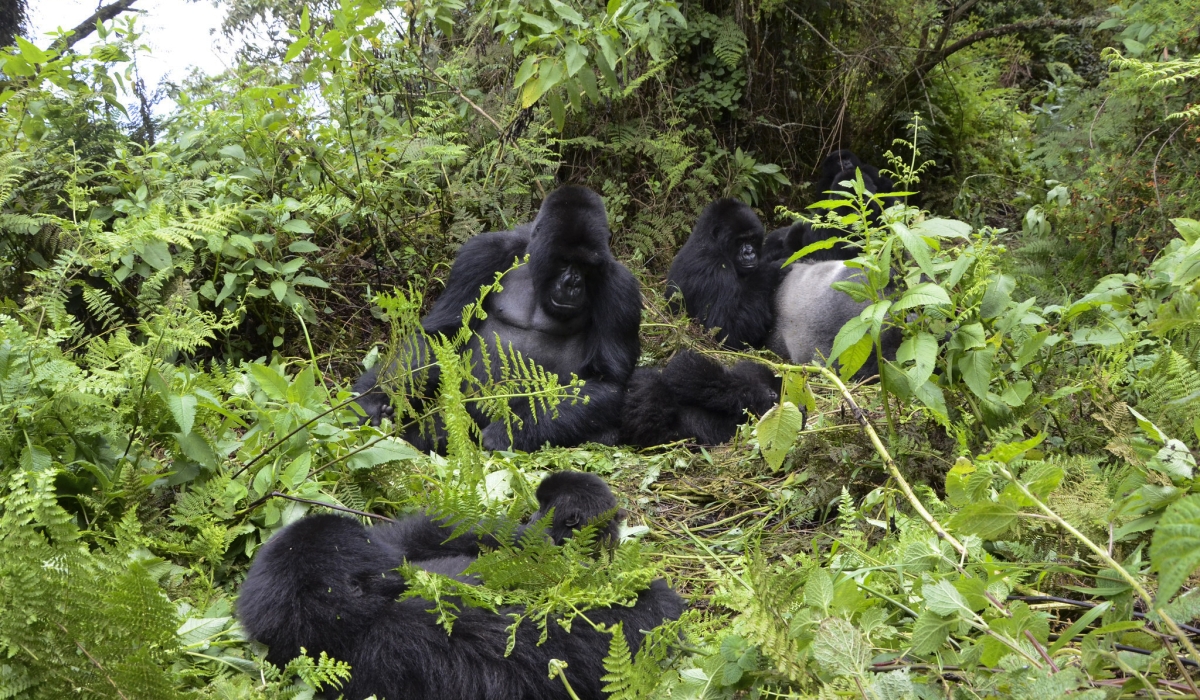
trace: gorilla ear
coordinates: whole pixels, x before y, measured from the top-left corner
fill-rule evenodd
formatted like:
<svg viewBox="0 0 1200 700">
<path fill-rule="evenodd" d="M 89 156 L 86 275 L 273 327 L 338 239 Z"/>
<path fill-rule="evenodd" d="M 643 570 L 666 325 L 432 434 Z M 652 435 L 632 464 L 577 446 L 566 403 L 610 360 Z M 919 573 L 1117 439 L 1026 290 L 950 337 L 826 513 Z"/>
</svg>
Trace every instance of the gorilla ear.
<svg viewBox="0 0 1200 700">
<path fill-rule="evenodd" d="M 573 513 L 565 516 L 563 523 L 566 527 L 572 528 L 576 528 L 580 526 L 582 520 L 578 513 Z"/>
</svg>

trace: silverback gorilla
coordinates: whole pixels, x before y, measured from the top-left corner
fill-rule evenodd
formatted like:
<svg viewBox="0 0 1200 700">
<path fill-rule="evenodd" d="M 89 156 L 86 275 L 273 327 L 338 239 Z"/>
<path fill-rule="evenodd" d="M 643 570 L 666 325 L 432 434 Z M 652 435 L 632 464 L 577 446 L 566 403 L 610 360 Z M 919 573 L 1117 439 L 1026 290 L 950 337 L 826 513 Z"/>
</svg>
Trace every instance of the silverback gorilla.
<svg viewBox="0 0 1200 700">
<path fill-rule="evenodd" d="M 468 562 L 478 554 L 478 538 L 473 534 L 447 541 L 453 526 L 424 516 L 414 516 L 394 525 L 366 528 L 353 519 L 330 515 L 309 516 L 279 531 L 257 554 L 238 598 L 238 614 L 250 637 L 269 646 L 268 661 L 281 666 L 305 649 L 310 656 L 323 652 L 351 664 L 351 678 L 340 691 L 349 700 L 370 697 L 411 700 L 556 700 L 568 698 L 561 681 L 547 677 L 550 659 L 567 660 L 567 677 L 580 700 L 603 698 L 603 662 L 609 647 L 609 637 L 580 618 L 569 633 L 551 621 L 547 641 L 538 646 L 539 630 L 532 624 L 519 625 L 513 652 L 505 656 L 510 619 L 505 613 L 465 607 L 458 612 L 453 632 L 448 635 L 424 599 L 395 600 L 407 588 L 403 577 L 393 571 L 404 559 L 436 571 L 448 561 Z M 586 619 L 599 624 L 621 623 L 632 650 L 640 646 L 642 632 L 681 615 L 684 601 L 660 579 L 639 594 L 635 605 L 588 610 Z M 553 507 L 555 524 L 568 511 L 581 518 L 603 515 L 597 508 L 616 504 L 606 484 L 588 474 L 549 476 L 537 490 L 541 511 Z"/>
<path fill-rule="evenodd" d="M 842 261 L 823 261 L 806 264 L 793 264 L 788 268 L 776 294 L 776 310 L 777 322 L 768 344 L 769 348 L 782 357 L 796 364 L 811 363 L 819 359 L 818 354 L 830 363 L 834 358 L 828 358 L 837 334 L 845 323 L 860 314 L 869 302 L 857 302 L 844 292 L 831 288 L 832 283 L 853 279 L 862 274 L 860 270 L 846 266 Z M 899 328 L 884 328 L 882 340 L 885 359 L 893 359 L 901 339 Z M 873 354 L 854 376 L 859 380 L 878 375 L 878 364 Z"/>
<path fill-rule="evenodd" d="M 692 351 L 683 351 L 670 360 L 664 369 L 640 368 L 635 371 L 627 390 L 622 417 L 621 444 L 650 447 L 686 439 L 701 445 L 716 445 L 729 441 L 746 418 L 745 411 L 761 416 L 777 402 L 779 382 L 768 367 L 752 361 L 740 361 L 731 369 Z"/>
<path fill-rule="evenodd" d="M 426 334 L 452 336 L 462 325 L 463 308 L 479 299 L 481 287 L 493 284 L 496 273 L 509 270 L 502 278 L 503 290 L 485 298 L 486 320 L 471 322 L 477 336 L 469 348 L 475 358 L 481 358 L 480 338 L 487 346 L 493 379 L 499 379 L 498 347 L 515 349 L 567 383 L 573 373 L 586 382 L 578 401 L 561 401 L 556 418 L 534 412 L 528 400 L 514 399 L 512 407 L 521 422 L 514 424 L 511 442 L 505 424 L 475 412 L 485 448 L 534 450 L 547 443 L 553 446 L 570 446 L 590 441 L 612 444 L 616 443 L 622 394 L 639 354 L 640 289 L 633 275 L 612 256 L 609 246 L 611 236 L 602 200 L 592 190 L 565 185 L 548 195 L 534 221 L 513 230 L 480 234 L 463 245 L 452 267 L 447 286 L 421 325 Z M 378 369 L 371 369 L 356 382 L 354 390 L 361 394 L 358 403 L 376 424 L 391 409 L 388 398 L 379 387 Z M 404 437 L 420 449 L 444 449 L 444 437 L 436 426 L 434 430 L 408 429 Z M 432 395 L 439 382 L 436 366 L 430 372 L 414 403 Z M 474 364 L 476 379 L 482 382 L 489 378 L 483 362 Z M 413 354 L 422 365 L 429 354 L 419 346 Z M 527 254 L 529 261 L 510 270 L 514 263 Z"/>
<path fill-rule="evenodd" d="M 762 347 L 773 322 L 772 292 L 777 282 L 778 267 L 760 262 L 764 228 L 750 206 L 733 199 L 722 199 L 709 204 L 701 214 L 688 240 L 676 255 L 669 270 L 667 295 L 675 312 L 680 310 L 680 295 L 686 312 L 706 328 L 721 328 L 716 338 L 730 348 Z"/>
</svg>

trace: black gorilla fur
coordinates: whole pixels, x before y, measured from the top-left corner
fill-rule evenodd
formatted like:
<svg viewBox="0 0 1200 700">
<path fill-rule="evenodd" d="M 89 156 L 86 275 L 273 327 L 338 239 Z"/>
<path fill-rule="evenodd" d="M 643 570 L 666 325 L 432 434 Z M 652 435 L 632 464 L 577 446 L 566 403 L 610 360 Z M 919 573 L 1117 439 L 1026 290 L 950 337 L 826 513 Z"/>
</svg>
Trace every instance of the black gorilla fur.
<svg viewBox="0 0 1200 700">
<path fill-rule="evenodd" d="M 463 550 L 478 550 L 478 537 L 469 534 L 430 550 L 429 544 L 450 534 L 450 525 L 420 515 L 395 524 L 367 529 L 354 519 L 331 515 L 309 516 L 283 529 L 268 541 L 256 556 L 238 599 L 238 614 L 250 637 L 269 646 L 268 661 L 281 666 L 305 649 L 312 656 L 323 651 L 352 665 L 352 678 L 340 691 L 349 700 L 367 697 L 442 700 L 560 699 L 568 697 L 560 680 L 548 678 L 548 662 L 555 658 L 568 661 L 567 677 L 580 698 L 602 698 L 602 662 L 608 651 L 609 635 L 597 632 L 585 621 L 576 621 L 570 634 L 551 621 L 548 640 L 538 646 L 539 629 L 529 623 L 519 626 L 513 654 L 504 656 L 511 619 L 504 614 L 464 606 L 449 636 L 423 599 L 395 600 L 406 589 L 403 577 L 392 571 L 405 559 L 432 570 L 450 569 L 449 575 L 461 574 L 448 564 L 474 558 Z M 557 474 L 547 478 L 537 490 L 542 512 L 554 507 L 554 528 L 574 518 L 591 518 L 614 509 L 615 500 L 605 484 L 592 475 Z M 632 650 L 640 647 L 641 633 L 682 614 L 684 601 L 660 579 L 640 593 L 634 606 L 587 610 L 588 620 L 606 625 L 621 622 Z M 416 561 L 419 556 L 436 554 L 426 562 Z"/>
<path fill-rule="evenodd" d="M 699 354 L 685 351 L 676 355 L 663 369 L 643 368 L 636 370 L 627 390 L 622 417 L 622 444 L 649 447 L 686 439 L 704 445 L 715 445 L 729 441 L 745 418 L 745 410 L 761 416 L 778 401 L 779 382 L 768 367 L 751 361 L 741 361 L 730 369 Z"/>
<path fill-rule="evenodd" d="M 611 236 L 602 199 L 588 188 L 564 186 L 549 194 L 534 222 L 506 231 L 481 234 L 462 245 L 451 270 L 446 288 L 422 323 L 425 334 L 452 336 L 462 325 L 462 309 L 479 298 L 481 286 L 492 285 L 497 272 L 503 272 L 528 253 L 528 262 L 504 274 L 502 292 L 489 294 L 484 303 L 489 318 L 473 322 L 472 329 L 483 339 L 492 358 L 493 375 L 499 373 L 494 337 L 506 348 L 510 345 L 566 383 L 573 372 L 587 383 L 579 394 L 589 400 L 559 403 L 557 418 L 539 414 L 535 421 L 528 400 L 514 400 L 513 409 L 523 423 L 514 425 L 511 442 L 503 422 L 491 422 L 479 411 L 473 414 L 482 429 L 485 448 L 533 450 L 545 445 L 570 446 L 589 441 L 615 444 L 622 392 L 639 355 L 640 287 L 631 273 L 613 257 L 609 245 Z M 371 369 L 357 381 L 353 389 L 361 394 L 358 403 L 376 424 L 390 409 L 388 397 L 378 387 L 378 368 Z M 444 435 L 412 428 L 404 437 L 420 449 L 444 449 Z M 437 388 L 437 367 L 428 372 L 424 388 L 413 391 L 416 405 Z M 417 344 L 413 366 L 425 364 L 428 353 Z M 476 375 L 481 382 L 488 378 L 482 362 L 475 363 Z M 469 348 L 477 359 L 483 351 L 476 340 Z"/>
<path fill-rule="evenodd" d="M 763 225 L 750 207 L 734 199 L 722 199 L 709 204 L 701 214 L 688 240 L 674 258 L 668 274 L 668 298 L 677 313 L 680 309 L 680 295 L 688 314 L 707 328 L 719 327 L 718 340 L 731 348 L 762 347 L 773 322 L 772 291 L 776 283 L 778 265 L 770 266 L 762 263 Z"/>
<path fill-rule="evenodd" d="M 850 150 L 842 149 L 831 153 L 822 161 L 821 174 L 814 187 L 818 197 L 825 199 L 831 196 L 828 191 L 849 191 L 838 183 L 856 178 L 856 170 L 861 171 L 865 188 L 869 193 L 890 192 L 896 190 L 893 181 L 873 166 L 862 161 Z M 792 225 L 774 230 L 767 236 L 764 245 L 764 257 L 779 258 L 781 263 L 800 249 L 822 240 L 850 235 L 850 231 L 834 228 L 815 228 L 806 222 L 798 221 Z M 804 263 L 834 260 L 847 260 L 858 256 L 858 247 L 839 242 L 829 248 L 812 252 L 799 261 Z M 873 202 L 868 209 L 868 216 L 876 223 L 883 209 Z M 843 217 L 854 212 L 851 207 L 840 207 L 830 211 Z M 890 197 L 884 199 L 884 205 L 889 207 L 900 200 Z"/>
</svg>

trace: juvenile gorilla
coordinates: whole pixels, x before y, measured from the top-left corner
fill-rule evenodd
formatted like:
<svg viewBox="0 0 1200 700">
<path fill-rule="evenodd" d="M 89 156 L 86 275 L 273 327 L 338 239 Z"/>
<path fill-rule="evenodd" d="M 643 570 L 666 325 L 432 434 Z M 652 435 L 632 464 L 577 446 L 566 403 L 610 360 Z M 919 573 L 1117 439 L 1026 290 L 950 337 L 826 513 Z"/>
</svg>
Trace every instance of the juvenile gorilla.
<svg viewBox="0 0 1200 700">
<path fill-rule="evenodd" d="M 762 264 L 763 226 L 749 206 L 734 199 L 720 199 L 708 205 L 699 218 L 688 240 L 674 258 L 668 274 L 667 294 L 674 311 L 678 312 L 681 306 L 706 328 L 720 327 L 717 340 L 732 348 L 762 347 L 773 322 L 772 291 L 777 281 L 777 266 Z"/>
<path fill-rule="evenodd" d="M 352 676 L 340 692 L 350 700 L 371 696 L 412 700 L 566 699 L 563 683 L 547 676 L 550 659 L 568 660 L 567 677 L 580 699 L 600 698 L 609 637 L 578 619 L 569 633 L 551 621 L 548 640 L 538 646 L 539 629 L 531 624 L 520 625 L 512 654 L 504 656 L 511 619 L 505 613 L 466 607 L 459 611 L 452 634 L 447 635 L 424 599 L 395 600 L 406 589 L 404 578 L 392 571 L 405 558 L 425 545 L 405 551 L 413 542 L 386 527 L 368 529 L 352 519 L 324 514 L 305 518 L 277 533 L 257 554 L 238 599 L 238 613 L 249 636 L 269 646 L 268 661 L 281 666 L 299 654 L 302 646 L 311 656 L 323 652 L 351 664 Z M 684 601 L 660 579 L 640 593 L 634 606 L 587 610 L 588 621 L 605 624 L 623 622 L 627 642 L 637 650 L 643 631 L 681 615 Z M 609 501 L 572 478 L 554 481 L 550 493 L 567 512 L 574 503 L 590 514 Z M 450 531 L 430 520 L 434 528 L 428 534 L 445 537 Z M 453 539 L 444 554 L 462 560 Z M 541 499 L 549 478 L 537 491 Z M 600 482 L 609 500 L 612 493 Z M 447 556 L 432 561 L 446 563 Z"/>
<path fill-rule="evenodd" d="M 826 194 L 831 191 L 849 191 L 838 183 L 856 178 L 856 170 L 861 172 L 866 190 L 871 193 L 892 192 L 896 188 L 891 179 L 872 165 L 862 162 L 853 152 L 844 149 L 832 152 L 822 162 L 821 175 L 814 185 L 817 196 L 823 199 L 843 196 Z M 799 221 L 789 226 L 774 230 L 768 235 L 764 247 L 764 256 L 770 255 L 783 261 L 799 250 L 811 244 L 834 237 L 844 237 L 851 234 L 850 230 L 833 228 L 815 228 L 809 223 Z M 839 241 L 830 248 L 811 252 L 799 261 L 805 263 L 832 260 L 848 260 L 857 256 L 858 248 Z M 868 215 L 874 224 L 882 214 L 882 208 L 873 201 L 868 208 Z M 840 216 L 846 216 L 855 212 L 851 207 L 843 206 L 830 211 Z M 884 198 L 884 206 L 890 206 L 897 202 L 898 198 Z"/>
<path fill-rule="evenodd" d="M 685 351 L 675 356 L 663 369 L 643 368 L 636 370 L 627 389 L 623 411 L 621 442 L 628 445 L 650 447 L 686 439 L 702 445 L 717 445 L 728 441 L 734 436 L 737 426 L 744 423 L 746 410 L 761 416 L 777 402 L 779 382 L 768 367 L 751 361 L 741 361 L 730 369 L 697 353 Z"/>
<path fill-rule="evenodd" d="M 854 279 L 862 274 L 858 269 L 849 267 L 840 261 L 825 261 L 808 264 L 794 264 L 788 268 L 776 294 L 777 323 L 769 342 L 769 349 L 796 364 L 807 364 L 819 359 L 818 355 L 827 359 L 837 334 L 846 322 L 859 315 L 869 303 L 854 301 L 848 294 L 830 287 L 835 282 Z M 892 360 L 902 338 L 898 328 L 884 328 L 882 339 L 884 359 Z M 873 354 L 854 376 L 859 381 L 879 374 L 878 362 Z"/>
<path fill-rule="evenodd" d="M 497 272 L 509 271 L 502 278 L 503 292 L 489 294 L 484 303 L 488 318 L 471 322 L 476 337 L 468 349 L 474 358 L 481 358 L 480 338 L 489 354 L 492 379 L 500 379 L 499 349 L 514 349 L 556 375 L 564 385 L 573 373 L 586 382 L 577 402 L 561 401 L 557 417 L 534 413 L 528 400 L 514 399 L 512 407 L 521 422 L 514 425 L 511 442 L 502 421 L 491 421 L 479 411 L 472 413 L 481 428 L 484 448 L 534 450 L 547 443 L 553 446 L 570 446 L 590 441 L 612 444 L 616 441 L 622 390 L 639 356 L 640 289 L 633 275 L 614 258 L 608 246 L 611 236 L 601 198 L 586 188 L 565 186 L 549 194 L 535 220 L 514 230 L 482 234 L 463 244 L 451 270 L 447 286 L 421 325 L 426 334 L 452 336 L 462 325 L 463 308 L 479 299 L 481 287 L 493 284 Z M 379 389 L 378 369 L 371 369 L 353 386 L 369 419 L 376 423 L 391 410 L 387 396 Z M 434 430 L 408 429 L 404 438 L 422 450 L 445 448 L 440 426 Z M 421 409 L 438 385 L 439 372 L 434 365 L 421 387 L 414 387 L 412 400 Z M 414 367 L 427 364 L 429 354 L 419 339 L 410 339 Z M 483 362 L 474 363 L 475 378 L 484 383 L 490 377 Z M 511 270 L 511 266 L 528 253 L 528 261 Z"/>
</svg>

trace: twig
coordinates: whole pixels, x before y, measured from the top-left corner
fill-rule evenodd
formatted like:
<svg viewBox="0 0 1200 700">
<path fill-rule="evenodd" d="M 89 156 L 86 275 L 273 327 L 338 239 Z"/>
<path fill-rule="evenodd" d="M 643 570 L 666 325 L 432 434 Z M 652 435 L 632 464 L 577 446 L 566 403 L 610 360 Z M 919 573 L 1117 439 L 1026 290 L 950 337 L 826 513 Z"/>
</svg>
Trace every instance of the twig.
<svg viewBox="0 0 1200 700">
<path fill-rule="evenodd" d="M 820 32 L 806 19 L 789 6 L 785 4 L 782 6 L 790 13 L 805 25 L 817 36 L 823 41 L 836 53 L 840 56 L 847 59 L 850 58 Z"/>
<path fill-rule="evenodd" d="M 263 502 L 268 498 L 275 497 L 302 503 L 319 506 L 364 517 L 380 520 L 392 523 L 398 522 L 395 519 L 343 506 L 331 504 L 325 502 L 293 496 L 276 491 L 273 491 L 265 497 L 261 499 L 250 507 L 254 507 Z"/>
<path fill-rule="evenodd" d="M 119 14 L 131 8 L 137 0 L 118 0 L 110 4 L 102 7 L 72 30 L 73 34 L 68 37 L 60 37 L 49 48 L 63 53 L 72 49 L 74 45 L 94 32 L 98 22 L 111 20 Z"/>
<path fill-rule="evenodd" d="M 1050 667 L 1055 674 L 1060 670 L 1041 644 L 1036 639 L 1030 630 L 1026 629 L 1024 633 L 1026 637 L 1034 647 L 1037 652 Z"/>
<path fill-rule="evenodd" d="M 1010 595 L 1006 600 L 1016 600 L 1026 602 L 1054 602 L 1089 609 L 1096 607 L 1098 604 L 1086 601 L 1082 601 L 1063 597 L 1040 595 L 1032 596 Z M 1200 629 L 1190 625 L 1178 623 L 1180 628 L 1191 634 L 1200 635 Z M 1141 619 L 1146 619 L 1146 614 L 1137 611 L 1133 611 L 1133 617 Z"/>
</svg>

